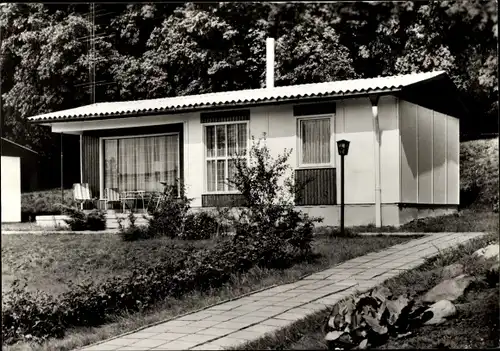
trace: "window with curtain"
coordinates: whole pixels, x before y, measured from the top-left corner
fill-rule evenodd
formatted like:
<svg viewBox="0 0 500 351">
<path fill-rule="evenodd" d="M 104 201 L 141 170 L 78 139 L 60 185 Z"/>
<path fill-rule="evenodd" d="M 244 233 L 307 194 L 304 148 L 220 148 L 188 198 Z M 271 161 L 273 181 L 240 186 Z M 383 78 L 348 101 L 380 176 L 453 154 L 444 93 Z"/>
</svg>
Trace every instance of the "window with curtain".
<svg viewBox="0 0 500 351">
<path fill-rule="evenodd" d="M 316 118 L 299 120 L 299 133 L 301 142 L 300 149 L 300 164 L 305 165 L 310 165 L 331 164 L 331 157 L 330 153 L 331 149 L 330 140 L 331 140 L 330 127 L 330 117 L 326 118 Z"/>
<path fill-rule="evenodd" d="M 227 182 L 235 172 L 235 165 L 231 157 L 239 157 L 246 158 L 247 148 L 247 123 L 233 123 L 229 124 L 221 124 L 205 126 L 206 166 L 207 192 L 217 192 L 234 191 L 235 187 Z"/>
<path fill-rule="evenodd" d="M 167 135 L 110 139 L 104 139 L 104 188 L 112 188 L 116 189 L 120 192 L 141 190 L 148 191 L 163 191 L 163 185 L 159 182 L 167 182 L 169 185 L 176 186 L 176 180 L 179 176 L 179 134 Z"/>
</svg>

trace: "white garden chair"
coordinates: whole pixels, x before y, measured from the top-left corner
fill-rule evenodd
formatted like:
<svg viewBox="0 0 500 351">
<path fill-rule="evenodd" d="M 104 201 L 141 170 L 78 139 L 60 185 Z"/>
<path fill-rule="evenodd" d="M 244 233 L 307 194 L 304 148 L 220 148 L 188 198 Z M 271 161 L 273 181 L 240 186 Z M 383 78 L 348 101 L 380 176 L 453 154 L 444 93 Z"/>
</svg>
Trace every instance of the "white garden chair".
<svg viewBox="0 0 500 351">
<path fill-rule="evenodd" d="M 112 188 L 105 188 L 104 191 L 104 197 L 99 201 L 104 201 L 104 209 L 107 210 L 108 208 L 108 203 L 117 203 L 115 202 L 121 203 L 121 200 L 120 195 L 118 191 Z"/>
<path fill-rule="evenodd" d="M 91 192 L 88 183 L 76 183 L 74 184 L 73 185 L 73 194 L 75 202 L 80 205 L 81 210 L 83 210 L 83 205 L 86 201 L 90 201 L 92 202 L 93 200 L 91 196 Z"/>
</svg>

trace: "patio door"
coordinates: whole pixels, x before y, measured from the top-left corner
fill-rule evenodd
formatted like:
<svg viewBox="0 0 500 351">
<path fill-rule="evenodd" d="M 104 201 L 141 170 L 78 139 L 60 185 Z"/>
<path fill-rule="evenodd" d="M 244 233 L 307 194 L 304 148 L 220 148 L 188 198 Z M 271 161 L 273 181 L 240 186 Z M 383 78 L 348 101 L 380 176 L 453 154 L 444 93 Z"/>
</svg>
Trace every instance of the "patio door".
<svg viewBox="0 0 500 351">
<path fill-rule="evenodd" d="M 179 133 L 171 134 L 126 137 L 106 138 L 103 141 L 104 163 L 104 188 L 112 188 L 118 190 L 119 192 L 143 190 L 148 192 L 155 191 L 162 191 L 163 189 L 161 182 L 165 182 L 172 186 L 176 186 L 176 181 L 179 177 L 180 162 L 179 153 Z"/>
</svg>

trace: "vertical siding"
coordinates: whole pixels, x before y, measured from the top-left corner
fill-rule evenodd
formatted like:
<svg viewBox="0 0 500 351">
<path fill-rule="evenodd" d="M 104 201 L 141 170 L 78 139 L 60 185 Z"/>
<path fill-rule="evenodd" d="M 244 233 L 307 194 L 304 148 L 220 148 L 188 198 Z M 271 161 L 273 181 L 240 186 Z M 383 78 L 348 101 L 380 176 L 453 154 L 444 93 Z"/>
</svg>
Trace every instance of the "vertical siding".
<svg viewBox="0 0 500 351">
<path fill-rule="evenodd" d="M 418 178 L 417 149 L 417 110 L 413 107 L 416 106 L 404 101 L 400 101 L 400 125 L 401 147 L 401 201 L 404 203 L 416 203 L 418 200 L 418 193 L 417 182 Z"/>
<path fill-rule="evenodd" d="M 99 190 L 99 138 L 95 136 L 84 135 L 82 136 L 83 148 L 82 146 L 83 154 L 83 158 L 82 162 L 83 166 L 83 183 L 89 183 L 90 189 L 93 197 L 100 197 Z"/>
<path fill-rule="evenodd" d="M 400 199 L 400 190 L 399 185 L 400 167 L 399 162 L 400 158 L 399 153 L 399 134 L 397 116 L 397 102 L 395 96 L 382 96 L 379 101 L 379 125 L 381 132 L 380 157 L 381 169 L 381 203 L 397 203 Z M 372 181 L 375 186 L 374 178 Z"/>
<path fill-rule="evenodd" d="M 336 168 L 322 168 L 320 169 L 299 169 L 295 171 L 295 179 L 298 184 L 302 184 L 307 182 L 301 192 L 299 198 L 295 200 L 297 205 L 332 205 L 336 204 Z"/>
<path fill-rule="evenodd" d="M 437 204 L 459 204 L 459 119 L 401 100 L 400 106 L 401 119 L 402 161 L 401 169 L 402 179 L 402 203 Z M 416 181 L 411 181 L 413 175 Z"/>
<path fill-rule="evenodd" d="M 433 202 L 432 195 L 432 182 L 433 178 L 432 169 L 432 160 L 433 156 L 432 141 L 433 141 L 432 134 L 432 127 L 433 111 L 423 107 L 419 106 L 417 107 L 418 123 L 418 202 L 428 204 Z"/>
<path fill-rule="evenodd" d="M 438 112 L 434 112 L 433 131 L 433 204 L 447 204 L 446 193 L 446 188 L 447 184 L 446 177 L 446 137 L 447 135 L 445 127 L 445 120 L 446 116 Z"/>
<path fill-rule="evenodd" d="M 459 204 L 459 120 L 450 116 L 446 116 L 447 120 L 447 160 L 447 204 Z"/>
</svg>

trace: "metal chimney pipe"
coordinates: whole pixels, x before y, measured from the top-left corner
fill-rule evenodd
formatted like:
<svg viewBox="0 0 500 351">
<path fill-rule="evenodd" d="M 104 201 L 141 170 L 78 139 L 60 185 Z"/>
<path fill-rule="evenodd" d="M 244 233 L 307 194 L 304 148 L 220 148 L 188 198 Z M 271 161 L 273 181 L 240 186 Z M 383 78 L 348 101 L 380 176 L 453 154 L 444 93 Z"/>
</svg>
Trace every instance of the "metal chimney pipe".
<svg viewBox="0 0 500 351">
<path fill-rule="evenodd" d="M 273 88 L 274 86 L 274 68 L 275 54 L 274 50 L 275 46 L 275 42 L 274 38 L 267 38 L 266 41 L 266 88 Z"/>
</svg>

